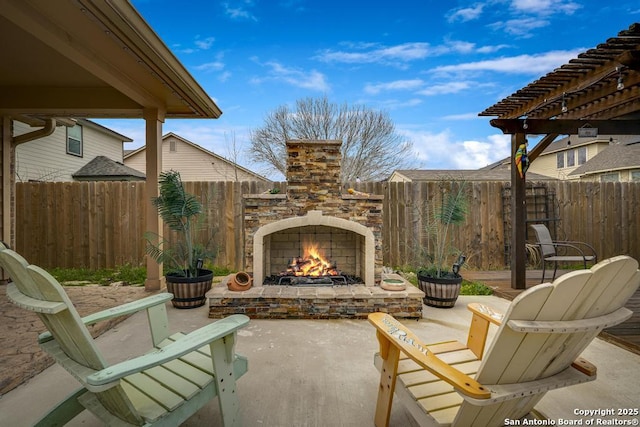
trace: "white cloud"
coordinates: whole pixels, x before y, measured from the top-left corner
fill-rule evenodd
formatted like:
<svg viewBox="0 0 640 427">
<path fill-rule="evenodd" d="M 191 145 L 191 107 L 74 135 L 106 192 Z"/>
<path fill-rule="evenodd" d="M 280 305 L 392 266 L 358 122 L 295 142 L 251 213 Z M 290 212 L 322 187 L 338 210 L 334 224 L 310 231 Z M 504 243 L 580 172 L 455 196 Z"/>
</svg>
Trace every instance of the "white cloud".
<svg viewBox="0 0 640 427">
<path fill-rule="evenodd" d="M 449 15 L 447 19 L 449 22 L 453 22 L 457 21 L 466 22 L 473 20 L 478 19 L 482 13 L 484 5 L 482 4 L 477 4 L 472 7 L 462 8 L 458 9 L 451 13 Z"/>
<path fill-rule="evenodd" d="M 325 74 L 316 70 L 306 71 L 292 67 L 287 67 L 276 61 L 270 61 L 262 64 L 270 69 L 267 76 L 251 79 L 252 83 L 259 84 L 265 81 L 278 81 L 286 83 L 293 86 L 316 91 L 325 92 L 330 90 L 330 86 L 327 81 Z"/>
<path fill-rule="evenodd" d="M 353 52 L 341 51 L 335 51 L 328 49 L 322 51 L 313 58 L 324 62 L 357 63 L 378 63 L 378 62 L 391 64 L 399 62 L 403 63 L 418 59 L 425 58 L 429 52 L 429 43 L 404 43 L 399 45 L 383 47 L 378 47 L 364 51 Z M 370 47 L 370 45 L 365 46 Z"/>
<path fill-rule="evenodd" d="M 247 20 L 258 21 L 257 17 L 250 12 L 247 7 L 249 7 L 253 5 L 251 1 L 244 1 L 243 4 L 235 4 L 231 5 L 229 2 L 221 3 L 224 9 L 224 13 L 232 19 L 239 20 Z"/>
<path fill-rule="evenodd" d="M 198 48 L 204 50 L 206 50 L 210 48 L 213 44 L 216 38 L 212 37 L 208 37 L 204 39 L 196 39 L 195 43 Z"/>
<path fill-rule="evenodd" d="M 496 31 L 502 31 L 518 38 L 528 38 L 533 37 L 533 31 L 537 29 L 546 27 L 551 24 L 550 16 L 559 14 L 572 15 L 583 6 L 570 0 L 510 0 L 509 11 L 512 18 L 504 21 L 497 21 L 487 26 Z"/>
<path fill-rule="evenodd" d="M 377 94 L 382 91 L 403 90 L 411 90 L 419 88 L 424 85 L 424 81 L 420 79 L 412 79 L 410 80 L 398 80 L 390 82 L 384 83 L 377 83 L 375 84 L 369 83 L 365 85 L 364 90 L 366 93 L 373 94 Z"/>
<path fill-rule="evenodd" d="M 501 45 L 490 46 L 492 45 L 479 47 L 476 51 L 477 53 L 481 53 L 485 54 L 488 53 L 492 53 L 502 49 L 510 47 L 509 45 L 505 44 L 499 44 Z"/>
<path fill-rule="evenodd" d="M 459 155 L 453 156 L 453 161 L 457 169 L 477 169 L 486 166 L 504 158 L 509 155 L 509 145 L 510 137 L 507 135 L 493 135 L 488 137 L 488 141 L 478 141 L 472 140 L 464 141 L 456 145 L 460 148 Z"/>
<path fill-rule="evenodd" d="M 196 48 L 190 47 L 183 47 L 179 44 L 173 44 L 172 47 L 175 51 L 186 54 L 192 54 L 199 51 L 206 50 L 210 49 L 214 42 L 216 38 L 212 37 L 201 38 L 197 35 L 194 42 Z"/>
<path fill-rule="evenodd" d="M 435 46 L 425 42 L 410 42 L 392 46 L 382 46 L 371 43 L 341 43 L 352 50 L 338 50 L 326 49 L 318 52 L 313 58 L 322 62 L 335 63 L 364 64 L 375 63 L 394 66 L 406 69 L 407 63 L 429 57 L 440 56 L 453 53 L 462 54 L 495 52 L 507 46 L 506 45 L 486 46 L 477 47 L 475 43 L 457 40 L 447 40 L 443 44 Z"/>
<path fill-rule="evenodd" d="M 511 57 L 506 57 L 490 60 L 472 62 L 446 66 L 437 67 L 430 71 L 438 72 L 490 71 L 514 74 L 530 74 L 537 75 L 549 72 L 572 59 L 585 50 L 581 48 L 576 50 L 566 51 L 552 51 L 536 55 L 522 55 Z"/>
<path fill-rule="evenodd" d="M 549 25 L 549 21 L 544 19 L 534 18 L 519 18 L 506 21 L 507 22 L 497 22 L 490 25 L 489 27 L 495 30 L 502 30 L 507 33 L 522 38 L 529 38 L 533 36 L 532 31 L 536 29 L 545 27 Z"/>
<path fill-rule="evenodd" d="M 456 141 L 451 131 L 447 130 L 435 134 L 429 131 L 399 128 L 398 131 L 412 141 L 418 159 L 422 164 L 421 168 L 432 169 L 477 169 L 488 165 L 509 156 L 510 139 L 508 135 L 497 134 L 488 136 L 486 141 L 471 140 L 461 141 Z"/>
<path fill-rule="evenodd" d="M 207 72 L 212 71 L 218 71 L 223 69 L 225 65 L 225 64 L 219 61 L 213 61 L 215 62 L 211 62 L 198 65 L 193 67 L 195 70 Z"/>
<path fill-rule="evenodd" d="M 418 94 L 428 96 L 432 96 L 436 95 L 457 93 L 465 90 L 472 86 L 472 82 L 466 81 L 452 81 L 447 83 L 430 85 L 426 88 L 417 92 Z"/>
<path fill-rule="evenodd" d="M 570 15 L 582 7 L 581 5 L 572 1 L 560 0 L 512 0 L 511 7 L 518 13 L 529 13 L 541 15 L 549 15 L 555 13 L 562 13 Z"/>
</svg>

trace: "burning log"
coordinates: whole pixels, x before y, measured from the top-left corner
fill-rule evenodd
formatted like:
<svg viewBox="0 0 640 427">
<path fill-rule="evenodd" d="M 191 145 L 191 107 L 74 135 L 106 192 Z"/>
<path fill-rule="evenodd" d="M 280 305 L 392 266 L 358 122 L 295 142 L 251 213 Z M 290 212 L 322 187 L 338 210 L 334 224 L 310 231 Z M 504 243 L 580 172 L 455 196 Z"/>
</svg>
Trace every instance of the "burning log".
<svg viewBox="0 0 640 427">
<path fill-rule="evenodd" d="M 306 276 L 311 276 L 316 277 L 334 275 L 340 275 L 340 273 L 337 269 L 335 263 L 327 261 L 320 257 L 308 256 L 306 257 L 294 257 L 283 275 Z"/>
</svg>

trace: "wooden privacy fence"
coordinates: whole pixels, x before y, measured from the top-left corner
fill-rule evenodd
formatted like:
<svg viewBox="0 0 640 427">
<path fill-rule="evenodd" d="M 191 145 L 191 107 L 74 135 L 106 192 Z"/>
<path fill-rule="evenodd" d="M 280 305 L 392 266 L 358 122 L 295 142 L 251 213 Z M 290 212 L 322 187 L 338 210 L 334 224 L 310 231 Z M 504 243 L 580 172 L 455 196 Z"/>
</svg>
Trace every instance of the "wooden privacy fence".
<svg viewBox="0 0 640 427">
<path fill-rule="evenodd" d="M 93 269 L 127 264 L 144 265 L 145 250 L 144 221 L 149 204 L 145 198 L 145 182 L 61 182 L 57 183 L 17 183 L 16 188 L 16 249 L 32 263 L 48 267 L 87 267 Z M 640 260 L 640 183 L 604 183 L 550 182 L 546 184 L 555 195 L 558 220 L 555 224 L 558 236 L 593 243 L 600 259 L 620 254 L 628 254 Z M 430 200 L 440 192 L 438 182 L 400 183 L 352 183 L 358 191 L 384 195 L 383 232 L 383 250 L 384 264 L 389 266 L 416 265 L 421 250 L 429 250 L 425 227 L 425 212 Z M 503 191 L 508 182 L 470 182 L 468 186 L 471 204 L 466 223 L 450 232 L 455 246 L 468 256 L 468 267 L 482 269 L 505 269 L 505 221 L 503 217 Z M 216 264 L 238 270 L 243 269 L 243 238 L 242 195 L 260 193 L 275 187 L 285 190 L 286 183 L 269 184 L 254 182 L 186 182 L 186 190 L 199 196 L 204 203 L 206 212 L 204 226 L 215 229 L 215 244 L 219 250 Z M 165 236 L 170 240 L 174 237 L 165 229 Z"/>
</svg>

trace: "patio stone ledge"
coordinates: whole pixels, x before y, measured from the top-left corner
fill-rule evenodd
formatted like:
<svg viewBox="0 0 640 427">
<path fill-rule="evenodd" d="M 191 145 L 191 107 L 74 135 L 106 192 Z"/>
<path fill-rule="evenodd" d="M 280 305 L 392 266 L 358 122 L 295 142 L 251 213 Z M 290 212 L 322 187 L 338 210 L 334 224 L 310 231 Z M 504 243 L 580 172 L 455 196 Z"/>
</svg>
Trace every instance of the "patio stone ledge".
<svg viewBox="0 0 640 427">
<path fill-rule="evenodd" d="M 218 319 L 233 314 L 243 314 L 255 319 L 365 319 L 369 313 L 380 311 L 389 313 L 399 318 L 416 319 L 422 318 L 423 301 L 424 293 L 409 283 L 403 291 L 387 291 L 377 286 L 351 285 L 311 287 L 281 286 L 269 286 L 255 287 L 239 292 L 231 291 L 223 284 L 217 284 L 206 294 L 209 308 L 209 318 Z"/>
</svg>

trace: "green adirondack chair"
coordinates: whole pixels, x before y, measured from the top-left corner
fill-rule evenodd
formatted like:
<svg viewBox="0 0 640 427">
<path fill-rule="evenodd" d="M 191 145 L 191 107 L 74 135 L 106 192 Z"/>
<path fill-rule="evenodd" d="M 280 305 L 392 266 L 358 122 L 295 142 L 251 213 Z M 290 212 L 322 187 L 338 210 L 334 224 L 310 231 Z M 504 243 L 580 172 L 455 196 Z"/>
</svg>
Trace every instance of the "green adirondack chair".
<svg viewBox="0 0 640 427">
<path fill-rule="evenodd" d="M 9 275 L 12 281 L 7 286 L 7 295 L 12 302 L 25 309 L 36 312 L 49 331 L 39 335 L 39 345 L 83 385 L 46 414 L 36 425 L 47 426 L 63 425 L 86 409 L 107 425 L 178 426 L 217 395 L 224 426 L 241 425 L 238 416 L 239 405 L 235 380 L 247 372 L 248 364 L 246 358 L 235 353 L 236 331 L 248 324 L 249 318 L 243 315 L 234 315 L 210 324 L 186 335 L 181 333 L 170 335 L 165 302 L 172 300 L 172 295 L 167 293 L 159 294 L 81 318 L 60 284 L 49 274 L 37 266 L 29 265 L 23 257 L 0 244 L 0 265 Z M 95 344 L 86 326 L 108 319 L 132 313 L 146 309 L 151 331 L 152 351 L 136 358 L 109 366 Z"/>
<path fill-rule="evenodd" d="M 421 426 L 447 426 L 476 427 L 503 426 L 506 420 L 519 420 L 525 417 L 537 417 L 534 407 L 548 391 L 596 379 L 596 367 L 578 356 L 602 329 L 620 323 L 631 316 L 633 312 L 623 306 L 640 286 L 640 274 L 637 261 L 627 256 L 618 256 L 601 262 L 589 269 L 567 273 L 553 282 L 535 286 L 516 297 L 504 316 L 481 304 L 469 304 L 473 315 L 466 344 L 452 341 L 427 345 L 402 324 L 385 313 L 371 313 L 368 319 L 376 328 L 381 351 L 374 358 L 381 375 L 374 425 L 388 426 L 394 393 Z M 495 336 L 485 354 L 485 345 L 490 324 L 499 326 Z"/>
</svg>

